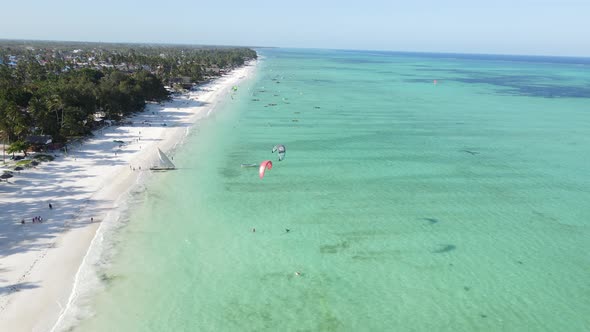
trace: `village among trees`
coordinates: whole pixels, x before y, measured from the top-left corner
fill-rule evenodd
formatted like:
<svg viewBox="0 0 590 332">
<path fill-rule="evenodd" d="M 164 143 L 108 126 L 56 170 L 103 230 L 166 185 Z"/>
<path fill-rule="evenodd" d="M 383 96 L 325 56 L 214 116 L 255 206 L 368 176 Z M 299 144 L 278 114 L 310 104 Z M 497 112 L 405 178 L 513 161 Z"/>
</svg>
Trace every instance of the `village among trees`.
<svg viewBox="0 0 590 332">
<path fill-rule="evenodd" d="M 117 121 L 136 112 L 142 111 L 147 103 L 164 101 L 170 98 L 170 93 L 189 88 L 193 85 L 215 78 L 257 56 L 255 51 L 247 48 L 125 44 L 79 43 L 15 41 L 0 41 L 0 142 L 9 143 L 11 152 L 26 151 L 33 145 L 47 143 L 47 137 L 54 144 L 64 143 L 73 138 L 88 135 L 106 122 Z"/>
</svg>

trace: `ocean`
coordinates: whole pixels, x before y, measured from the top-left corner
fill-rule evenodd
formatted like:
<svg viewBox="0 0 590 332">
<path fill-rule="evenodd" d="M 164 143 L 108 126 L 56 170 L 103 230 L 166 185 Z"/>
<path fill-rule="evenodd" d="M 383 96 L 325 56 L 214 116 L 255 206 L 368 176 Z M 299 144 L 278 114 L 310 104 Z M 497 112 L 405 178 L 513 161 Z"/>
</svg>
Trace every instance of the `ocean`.
<svg viewBox="0 0 590 332">
<path fill-rule="evenodd" d="M 257 75 L 245 82 L 207 118 L 193 128 L 184 145 L 173 153 L 178 171 L 154 174 L 141 189 L 131 193 L 129 209 L 120 215 L 119 228 L 105 235 L 107 245 L 95 270 L 102 286 L 81 305 L 87 313 L 72 331 L 582 331 L 590 329 L 590 59 L 513 56 L 409 53 L 331 50 L 260 49 Z M 258 163 L 271 159 L 273 165 L 260 180 L 257 168 L 241 168 L 241 163 Z M 286 157 L 282 162 L 271 151 L 275 144 L 286 145 Z"/>
</svg>

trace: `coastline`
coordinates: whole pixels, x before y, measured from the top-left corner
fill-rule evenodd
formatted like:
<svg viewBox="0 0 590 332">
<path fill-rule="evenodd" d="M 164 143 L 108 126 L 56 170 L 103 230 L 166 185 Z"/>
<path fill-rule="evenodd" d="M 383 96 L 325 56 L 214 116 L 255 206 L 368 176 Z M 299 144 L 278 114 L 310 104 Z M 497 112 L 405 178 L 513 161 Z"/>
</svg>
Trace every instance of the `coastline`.
<svg viewBox="0 0 590 332">
<path fill-rule="evenodd" d="M 200 119 L 207 117 L 241 80 L 252 75 L 255 69 L 255 61 L 234 70 L 226 75 L 199 86 L 197 90 L 182 95 L 163 105 L 149 104 L 145 111 L 126 120 L 131 124 L 109 127 L 95 132 L 95 136 L 70 149 L 68 155 L 60 155 L 55 161 L 43 163 L 37 168 L 24 171 L 0 187 L 0 289 L 0 324 L 4 331 L 37 331 L 60 330 L 59 323 L 75 298 L 78 275 L 95 239 L 101 234 L 100 228 L 120 203 L 123 197 L 138 181 L 140 177 L 149 176 L 148 168 L 156 158 L 156 146 L 168 153 L 185 137 L 188 129 Z M 42 216 L 44 223 L 31 223 L 31 217 Z M 121 147 L 114 140 L 121 140 L 126 143 Z M 23 217 L 26 221 L 24 225 L 19 222 Z"/>
</svg>

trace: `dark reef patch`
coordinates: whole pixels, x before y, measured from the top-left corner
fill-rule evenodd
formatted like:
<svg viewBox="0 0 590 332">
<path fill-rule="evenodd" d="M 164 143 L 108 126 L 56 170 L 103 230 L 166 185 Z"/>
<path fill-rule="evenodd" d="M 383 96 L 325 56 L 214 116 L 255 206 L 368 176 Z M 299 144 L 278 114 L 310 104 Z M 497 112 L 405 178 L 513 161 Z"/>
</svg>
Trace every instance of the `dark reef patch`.
<svg viewBox="0 0 590 332">
<path fill-rule="evenodd" d="M 427 221 L 431 224 L 435 224 L 439 222 L 439 220 L 435 218 L 422 218 L 421 220 Z"/>
<path fill-rule="evenodd" d="M 456 246 L 451 244 L 447 244 L 443 245 L 440 245 L 441 247 L 431 252 L 434 253 L 444 253 L 452 251 L 456 249 Z"/>
<path fill-rule="evenodd" d="M 463 152 L 468 153 L 472 155 L 476 155 L 480 153 L 479 152 L 470 150 L 460 150 L 460 152 Z"/>
<path fill-rule="evenodd" d="M 326 253 L 333 254 L 338 252 L 349 248 L 350 247 L 350 243 L 348 241 L 344 241 L 339 243 L 331 245 L 324 245 L 320 246 L 320 252 L 322 253 Z"/>
</svg>

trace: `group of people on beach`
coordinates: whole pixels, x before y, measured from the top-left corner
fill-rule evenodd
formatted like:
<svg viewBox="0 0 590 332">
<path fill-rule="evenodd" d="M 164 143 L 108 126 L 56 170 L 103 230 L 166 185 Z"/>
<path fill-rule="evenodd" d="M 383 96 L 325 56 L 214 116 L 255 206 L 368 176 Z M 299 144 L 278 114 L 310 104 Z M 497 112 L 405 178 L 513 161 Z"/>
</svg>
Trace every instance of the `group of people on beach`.
<svg viewBox="0 0 590 332">
<path fill-rule="evenodd" d="M 43 222 L 43 218 L 40 216 L 36 216 L 32 218 L 32 223 L 41 223 Z M 24 217 L 21 221 L 21 224 L 25 224 L 25 220 Z"/>
<path fill-rule="evenodd" d="M 43 217 L 39 216 L 36 216 L 31 219 L 32 221 L 32 223 L 42 223 L 43 221 Z M 48 206 L 51 211 L 53 209 L 53 205 L 50 203 L 48 203 Z M 22 218 L 21 223 L 21 224 L 25 224 L 25 218 Z"/>
</svg>

